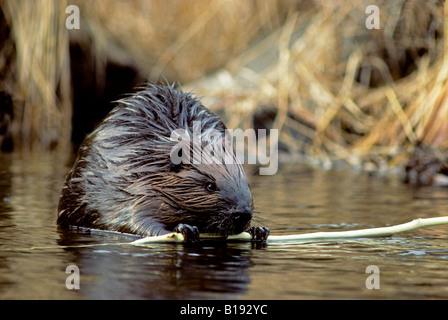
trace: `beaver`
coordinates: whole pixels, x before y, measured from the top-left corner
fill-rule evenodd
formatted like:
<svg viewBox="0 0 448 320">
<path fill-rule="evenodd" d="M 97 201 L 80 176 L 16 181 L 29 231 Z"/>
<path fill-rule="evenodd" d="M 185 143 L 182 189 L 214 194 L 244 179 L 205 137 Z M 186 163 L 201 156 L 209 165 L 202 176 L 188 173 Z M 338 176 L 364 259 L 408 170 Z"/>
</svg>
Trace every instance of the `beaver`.
<svg viewBox="0 0 448 320">
<path fill-rule="evenodd" d="M 118 101 L 113 109 L 85 139 L 79 148 L 77 158 L 66 179 L 59 201 L 57 222 L 60 227 L 79 226 L 94 229 L 108 230 L 145 236 L 153 236 L 176 232 L 181 232 L 187 241 L 197 241 L 200 233 L 218 233 L 224 236 L 249 231 L 253 240 L 265 240 L 269 234 L 269 229 L 262 227 L 251 227 L 254 208 L 254 202 L 244 170 L 233 149 L 230 152 L 233 161 L 207 161 L 212 157 L 211 152 L 202 152 L 203 161 L 185 161 L 186 151 L 178 147 L 180 141 L 172 138 L 172 133 L 182 129 L 200 151 L 204 151 L 210 143 L 223 143 L 226 127 L 220 118 L 202 105 L 192 93 L 185 93 L 171 85 L 147 84 L 141 90 Z M 194 135 L 195 126 L 200 126 L 200 137 Z M 216 132 L 222 135 L 216 140 Z"/>
</svg>

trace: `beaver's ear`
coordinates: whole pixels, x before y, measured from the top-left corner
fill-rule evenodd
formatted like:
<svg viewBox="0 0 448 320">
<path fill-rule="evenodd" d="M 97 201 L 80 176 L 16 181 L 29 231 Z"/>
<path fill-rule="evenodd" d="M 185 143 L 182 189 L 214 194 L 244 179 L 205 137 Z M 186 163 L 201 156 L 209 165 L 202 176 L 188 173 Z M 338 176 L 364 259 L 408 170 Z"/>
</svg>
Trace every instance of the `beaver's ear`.
<svg viewBox="0 0 448 320">
<path fill-rule="evenodd" d="M 171 171 L 175 172 L 179 172 L 182 168 L 183 167 L 182 158 L 182 148 L 175 148 L 170 154 L 170 167 Z"/>
</svg>

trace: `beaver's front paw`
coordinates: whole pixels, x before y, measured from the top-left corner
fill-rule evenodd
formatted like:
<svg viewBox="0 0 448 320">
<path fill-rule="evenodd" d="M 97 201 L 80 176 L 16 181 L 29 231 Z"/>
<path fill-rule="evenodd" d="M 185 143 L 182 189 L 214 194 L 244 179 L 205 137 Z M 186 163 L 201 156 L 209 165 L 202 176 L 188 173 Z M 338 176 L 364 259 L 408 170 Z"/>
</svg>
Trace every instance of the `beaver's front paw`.
<svg viewBox="0 0 448 320">
<path fill-rule="evenodd" d="M 185 241 L 195 242 L 199 241 L 199 231 L 197 227 L 186 224 L 179 224 L 174 228 L 173 232 L 177 233 L 181 233 L 183 236 Z"/>
<path fill-rule="evenodd" d="M 270 231 L 268 228 L 264 227 L 252 227 L 246 232 L 249 232 L 251 234 L 253 242 L 254 241 L 266 241 L 270 233 Z"/>
</svg>

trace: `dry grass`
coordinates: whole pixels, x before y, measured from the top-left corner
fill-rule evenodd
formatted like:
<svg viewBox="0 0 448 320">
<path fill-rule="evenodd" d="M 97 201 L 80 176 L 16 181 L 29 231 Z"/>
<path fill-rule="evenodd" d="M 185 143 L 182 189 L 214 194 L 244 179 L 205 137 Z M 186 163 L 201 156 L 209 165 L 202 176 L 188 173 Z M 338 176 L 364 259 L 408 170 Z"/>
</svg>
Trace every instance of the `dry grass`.
<svg viewBox="0 0 448 320">
<path fill-rule="evenodd" d="M 68 46 L 68 35 L 65 28 L 65 9 L 67 5 L 66 1 L 55 1 L 50 0 L 34 1 L 20 0 L 16 1 L 4 1 L 0 3 L 9 25 L 13 26 L 11 32 L 12 38 L 7 40 L 14 42 L 15 52 L 15 73 L 12 78 L 14 83 L 2 83 L 2 87 L 9 87 L 14 100 L 14 119 L 12 131 L 15 137 L 15 144 L 47 149 L 68 140 L 70 136 L 71 103 L 70 98 L 70 76 Z"/>
<path fill-rule="evenodd" d="M 306 12 L 294 11 L 290 13 L 284 25 L 272 35 L 228 63 L 226 67 L 214 75 L 191 85 L 202 96 L 210 97 L 207 103 L 209 107 L 226 115 L 231 127 L 241 126 L 247 128 L 252 125 L 252 117 L 263 105 L 276 108 L 277 114 L 272 127 L 281 129 L 280 139 L 293 154 L 299 152 L 327 161 L 343 159 L 354 165 L 360 165 L 363 161 L 378 157 L 383 159 L 381 165 L 390 166 L 403 163 L 407 158 L 406 154 L 419 144 L 441 149 L 448 148 L 447 51 L 443 27 L 443 6 L 435 2 L 403 1 L 390 2 L 382 1 L 375 2 L 381 9 L 381 29 L 369 31 L 364 24 L 367 16 L 364 11 L 371 1 L 357 3 L 316 1 L 314 9 Z"/>
<path fill-rule="evenodd" d="M 267 108 L 276 112 L 272 127 L 281 129 L 280 139 L 291 154 L 301 153 L 326 161 L 344 159 L 355 165 L 378 156 L 388 166 L 404 163 L 406 154 L 418 143 L 437 148 L 448 148 L 448 81 L 447 31 L 443 22 L 447 13 L 440 1 L 401 0 L 397 1 L 258 1 L 206 0 L 184 1 L 125 1 L 110 0 L 92 1 L 76 0 L 82 15 L 81 31 L 68 33 L 64 26 L 66 2 L 48 0 L 30 1 L 0 0 L 1 7 L 9 13 L 9 24 L 13 26 L 16 51 L 16 73 L 14 88 L 15 100 L 24 102 L 15 106 L 21 140 L 35 140 L 44 146 L 54 139 L 60 140 L 68 139 L 67 130 L 71 112 L 67 104 L 70 99 L 67 47 L 68 38 L 93 48 L 99 67 L 109 60 L 135 67 L 152 80 L 163 79 L 180 82 L 200 95 L 207 106 L 223 115 L 229 127 L 252 128 L 254 115 Z M 376 3 L 381 10 L 379 31 L 365 28 L 365 7 Z"/>
<path fill-rule="evenodd" d="M 179 1 L 151 0 L 138 0 L 128 1 L 110 0 L 94 1 L 80 0 L 69 3 L 79 5 L 81 16 L 81 29 L 68 31 L 65 27 L 67 1 L 51 0 L 0 0 L 0 8 L 6 16 L 6 23 L 12 31 L 10 37 L 4 40 L 9 43 L 0 53 L 0 72 L 5 76 L 0 79 L 0 89 L 14 97 L 14 122 L 12 130 L 15 138 L 15 144 L 30 148 L 35 147 L 45 149 L 69 141 L 71 113 L 70 73 L 68 47 L 69 41 L 80 43 L 85 50 L 93 49 L 96 62 L 97 82 L 104 81 L 105 62 L 109 61 L 134 67 L 153 81 L 165 79 L 182 83 L 201 77 L 206 73 L 222 66 L 229 58 L 238 54 L 254 39 L 279 26 L 282 20 L 281 6 L 275 1 L 250 0 L 244 1 L 210 0 Z M 10 59 L 11 53 L 6 48 L 15 48 L 13 66 L 6 66 L 1 62 Z"/>
<path fill-rule="evenodd" d="M 83 36 L 90 37 L 98 57 L 136 66 L 144 74 L 154 81 L 165 78 L 183 83 L 196 79 L 222 66 L 231 58 L 242 52 L 250 42 L 272 29 L 279 26 L 284 16 L 284 7 L 275 1 L 246 0 L 248 1 L 210 0 L 179 1 L 145 0 L 119 1 L 114 0 L 92 1 L 79 0 L 75 1 L 83 15 Z"/>
</svg>

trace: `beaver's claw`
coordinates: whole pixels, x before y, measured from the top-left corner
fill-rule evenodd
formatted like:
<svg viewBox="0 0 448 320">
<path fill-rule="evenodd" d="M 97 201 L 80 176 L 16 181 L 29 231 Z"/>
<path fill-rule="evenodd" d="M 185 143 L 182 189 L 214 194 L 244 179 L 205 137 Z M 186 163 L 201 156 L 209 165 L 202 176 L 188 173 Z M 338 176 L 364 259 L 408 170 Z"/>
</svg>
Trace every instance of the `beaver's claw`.
<svg viewBox="0 0 448 320">
<path fill-rule="evenodd" d="M 183 235 L 185 241 L 195 242 L 199 241 L 199 231 L 197 227 L 186 224 L 179 224 L 174 228 L 173 232 L 180 233 Z"/>
<path fill-rule="evenodd" d="M 249 232 L 251 234 L 253 242 L 254 241 L 266 241 L 270 233 L 270 231 L 268 228 L 262 227 L 252 227 L 246 232 Z"/>
</svg>

